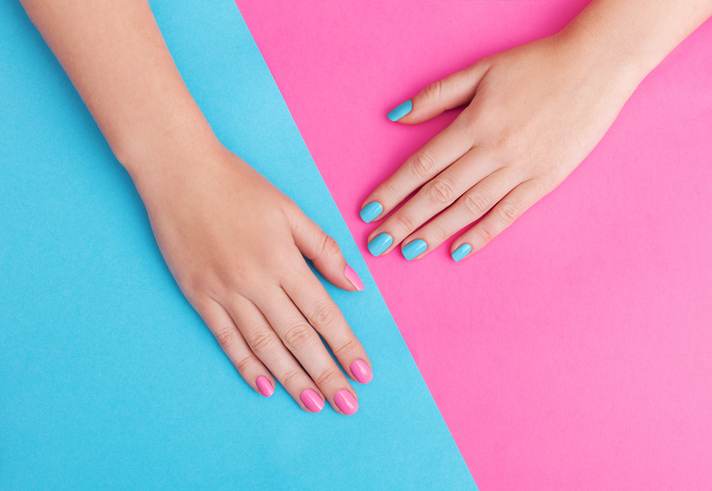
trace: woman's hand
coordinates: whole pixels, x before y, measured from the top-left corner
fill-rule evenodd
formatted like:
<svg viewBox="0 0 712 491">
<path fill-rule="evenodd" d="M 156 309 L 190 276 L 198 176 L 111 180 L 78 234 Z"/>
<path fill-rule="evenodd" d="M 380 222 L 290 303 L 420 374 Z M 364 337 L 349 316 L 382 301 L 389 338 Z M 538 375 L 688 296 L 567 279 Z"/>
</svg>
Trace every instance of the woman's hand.
<svg viewBox="0 0 712 491">
<path fill-rule="evenodd" d="M 400 123 L 415 124 L 431 119 L 446 110 L 467 105 L 454 122 L 408 159 L 395 173 L 376 188 L 364 202 L 360 216 L 366 223 L 388 216 L 370 235 L 368 247 L 372 255 L 379 256 L 402 244 L 402 253 L 409 260 L 424 256 L 466 226 L 476 223 L 451 244 L 451 256 L 457 262 L 483 247 L 568 176 L 600 140 L 640 80 L 635 67 L 614 63 L 616 59 L 607 53 L 597 54 L 561 35 L 548 38 L 490 57 L 431 85 L 389 113 L 389 118 Z"/>
<path fill-rule="evenodd" d="M 194 155 L 172 155 L 159 162 L 138 166 L 142 170 L 131 174 L 146 205 L 158 244 L 182 291 L 203 318 L 224 351 L 247 383 L 267 398 L 274 390 L 274 376 L 304 410 L 320 412 L 326 399 L 342 414 L 353 414 L 358 408 L 357 398 L 348 381 L 322 344 L 320 334 L 328 344 L 343 368 L 357 382 L 368 383 L 372 376 L 370 361 L 339 310 L 302 257 L 309 257 L 321 273 L 335 285 L 348 290 L 362 290 L 362 283 L 345 261 L 337 244 L 299 210 L 294 203 L 278 191 L 249 166 L 217 143 L 211 151 L 203 147 Z"/>
</svg>

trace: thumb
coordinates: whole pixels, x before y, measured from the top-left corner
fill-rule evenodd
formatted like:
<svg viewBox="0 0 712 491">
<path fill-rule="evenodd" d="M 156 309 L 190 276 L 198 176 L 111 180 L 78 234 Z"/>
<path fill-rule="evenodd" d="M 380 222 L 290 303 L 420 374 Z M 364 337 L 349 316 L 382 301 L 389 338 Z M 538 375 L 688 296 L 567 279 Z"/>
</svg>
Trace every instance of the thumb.
<svg viewBox="0 0 712 491">
<path fill-rule="evenodd" d="M 349 266 L 344 258 L 336 241 L 331 237 L 322 231 L 320 227 L 307 217 L 298 207 L 294 206 L 288 214 L 293 236 L 295 243 L 302 254 L 309 259 L 324 277 L 333 284 L 343 289 L 354 291 L 360 291 L 364 289 L 363 283 L 356 272 Z"/>
<path fill-rule="evenodd" d="M 489 68 L 488 64 L 481 62 L 452 74 L 427 86 L 414 97 L 400 104 L 388 113 L 388 118 L 392 121 L 407 124 L 417 124 L 431 119 L 445 111 L 467 104 L 474 98 L 477 87 Z"/>
</svg>

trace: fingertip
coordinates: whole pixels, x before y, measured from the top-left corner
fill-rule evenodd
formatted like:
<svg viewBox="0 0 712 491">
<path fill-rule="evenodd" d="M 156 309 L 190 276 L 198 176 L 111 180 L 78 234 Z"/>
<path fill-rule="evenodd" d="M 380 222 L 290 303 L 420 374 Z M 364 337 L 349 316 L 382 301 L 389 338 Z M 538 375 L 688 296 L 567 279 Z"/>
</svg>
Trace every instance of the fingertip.
<svg viewBox="0 0 712 491">
<path fill-rule="evenodd" d="M 334 403 L 338 410 L 343 414 L 349 416 L 355 414 L 358 410 L 359 406 L 358 401 L 354 394 L 350 391 L 346 389 L 341 389 L 335 394 L 334 399 Z"/>
<path fill-rule="evenodd" d="M 365 204 L 360 210 L 359 215 L 361 219 L 364 223 L 370 223 L 377 219 L 383 213 L 384 207 L 379 201 L 374 200 Z"/>
<path fill-rule="evenodd" d="M 303 405 L 307 412 L 316 413 L 320 412 L 323 408 L 325 404 L 323 398 L 313 389 L 309 388 L 302 391 L 300 395 L 300 399 Z"/>
<path fill-rule="evenodd" d="M 387 118 L 392 122 L 399 122 L 403 118 L 412 112 L 413 106 L 412 99 L 408 99 L 398 105 L 392 109 L 387 114 Z"/>
<path fill-rule="evenodd" d="M 459 262 L 463 260 L 471 254 L 474 248 L 468 243 L 463 243 L 451 251 L 451 257 L 455 262 Z"/>
<path fill-rule="evenodd" d="M 362 384 L 366 384 L 370 383 L 373 379 L 373 373 L 371 368 L 369 364 L 364 360 L 359 358 L 351 363 L 349 367 L 350 372 L 354 380 Z"/>
<path fill-rule="evenodd" d="M 271 397 L 275 391 L 273 383 L 266 377 L 261 375 L 256 378 L 255 384 L 259 393 L 263 396 L 267 398 Z"/>
</svg>

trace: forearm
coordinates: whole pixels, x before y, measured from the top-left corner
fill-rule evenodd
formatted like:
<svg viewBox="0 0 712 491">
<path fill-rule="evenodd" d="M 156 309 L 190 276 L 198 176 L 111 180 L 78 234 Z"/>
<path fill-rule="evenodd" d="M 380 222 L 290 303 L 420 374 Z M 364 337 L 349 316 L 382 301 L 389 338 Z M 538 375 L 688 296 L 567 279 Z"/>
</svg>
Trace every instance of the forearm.
<svg viewBox="0 0 712 491">
<path fill-rule="evenodd" d="M 618 66 L 628 68 L 631 75 L 638 83 L 651 71 L 683 40 L 712 15 L 712 0 L 595 0 L 559 34 L 572 42 L 582 55 L 591 54 L 591 58 L 609 62 Z"/>
<path fill-rule="evenodd" d="M 165 44 L 147 2 L 143 0 L 93 0 L 89 3 L 78 0 L 21 0 L 28 14 L 61 63 L 94 117 L 118 159 L 132 175 L 149 162 L 171 161 L 169 156 L 183 154 L 206 143 L 213 144 L 214 140 L 210 127 L 186 88 Z"/>
</svg>

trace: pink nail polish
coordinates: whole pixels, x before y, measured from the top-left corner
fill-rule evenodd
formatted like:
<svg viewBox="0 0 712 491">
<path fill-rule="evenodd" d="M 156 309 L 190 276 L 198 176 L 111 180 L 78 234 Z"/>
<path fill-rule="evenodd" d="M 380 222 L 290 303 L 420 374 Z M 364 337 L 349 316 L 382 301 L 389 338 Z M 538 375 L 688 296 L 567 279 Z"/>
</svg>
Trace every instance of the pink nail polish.
<svg viewBox="0 0 712 491">
<path fill-rule="evenodd" d="M 300 394 L 300 398 L 305 407 L 311 412 L 319 412 L 323 409 L 324 405 L 324 401 L 318 393 L 312 389 L 306 389 Z"/>
<path fill-rule="evenodd" d="M 351 392 L 347 390 L 343 389 L 336 393 L 334 400 L 337 407 L 343 414 L 347 415 L 351 415 L 355 413 L 358 409 L 358 402 Z"/>
<path fill-rule="evenodd" d="M 344 269 L 344 274 L 346 278 L 347 278 L 357 291 L 361 291 L 364 290 L 364 286 L 361 280 L 355 271 L 347 264 Z"/>
<path fill-rule="evenodd" d="M 263 376 L 258 376 L 256 379 L 256 385 L 259 393 L 265 397 L 270 397 L 274 392 L 274 388 L 272 384 L 267 377 Z"/>
<path fill-rule="evenodd" d="M 371 381 L 373 377 L 372 372 L 369 365 L 365 361 L 361 359 L 357 359 L 350 365 L 350 369 L 351 373 L 357 381 L 363 384 L 367 384 Z"/>
</svg>

